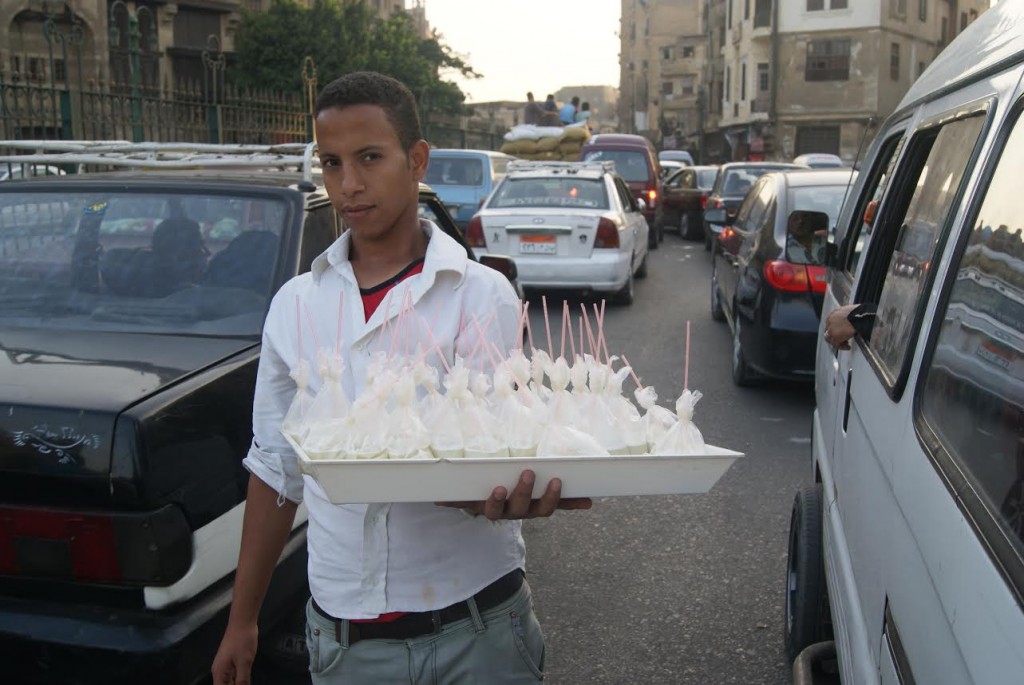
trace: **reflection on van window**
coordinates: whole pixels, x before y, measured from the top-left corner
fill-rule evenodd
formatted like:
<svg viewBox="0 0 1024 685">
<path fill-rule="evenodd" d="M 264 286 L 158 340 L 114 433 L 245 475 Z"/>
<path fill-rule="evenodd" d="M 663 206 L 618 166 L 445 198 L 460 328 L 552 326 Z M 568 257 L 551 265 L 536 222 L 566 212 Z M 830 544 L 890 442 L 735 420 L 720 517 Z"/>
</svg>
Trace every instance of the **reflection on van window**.
<svg viewBox="0 0 1024 685">
<path fill-rule="evenodd" d="M 628 182 L 645 182 L 651 177 L 647 156 L 643 152 L 624 150 L 603 150 L 599 149 L 586 152 L 584 161 L 613 161 L 617 173 Z"/>
<path fill-rule="evenodd" d="M 1006 146 L 956 274 L 927 377 L 922 407 L 925 419 L 968 478 L 982 502 L 1007 533 L 1020 555 L 1024 555 L 1024 344 L 1024 209 L 1019 201 L 1019 161 L 1024 153 L 1024 125 L 1018 123 Z"/>
<path fill-rule="evenodd" d="M 891 381 L 897 377 L 915 335 L 911 328 L 916 315 L 925 277 L 931 267 L 940 231 L 945 223 L 984 123 L 983 115 L 949 123 L 941 129 L 932 144 L 925 165 L 921 167 L 905 217 L 900 222 L 896 217 L 886 225 L 900 226 L 895 249 L 890 260 L 878 305 L 878 317 L 872 333 L 871 344 L 886 370 Z"/>
<path fill-rule="evenodd" d="M 885 169 L 879 176 L 869 199 L 866 203 L 854 229 L 855 233 L 853 237 L 854 241 L 847 263 L 846 271 L 852 276 L 856 274 L 858 264 L 868 237 L 871 233 L 879 204 L 886 189 L 894 167 L 905 139 L 900 135 L 885 142 L 883 150 L 879 154 L 879 160 L 887 160 Z"/>
</svg>

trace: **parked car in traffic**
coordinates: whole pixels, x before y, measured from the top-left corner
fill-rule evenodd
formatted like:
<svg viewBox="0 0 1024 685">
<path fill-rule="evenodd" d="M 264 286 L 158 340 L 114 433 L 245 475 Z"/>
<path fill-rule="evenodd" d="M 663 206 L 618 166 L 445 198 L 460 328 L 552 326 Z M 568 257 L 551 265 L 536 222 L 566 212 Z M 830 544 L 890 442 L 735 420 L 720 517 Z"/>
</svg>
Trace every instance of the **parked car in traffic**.
<svg viewBox="0 0 1024 685">
<path fill-rule="evenodd" d="M 0 650 L 6 682 L 188 685 L 206 679 L 229 613 L 248 475 L 241 463 L 252 441 L 252 406 L 264 319 L 272 296 L 286 280 L 304 271 L 345 229 L 312 171 L 294 172 L 312 153 L 282 154 L 281 148 L 252 149 L 253 160 L 239 155 L 237 146 L 202 147 L 186 162 L 159 164 L 152 144 L 105 156 L 104 165 L 122 169 L 0 184 L 0 534 Z M 308 598 L 305 510 L 301 507 L 273 577 L 260 619 L 261 655 L 305 673 L 309 665 L 303 639 L 305 602 Z M 442 203 L 428 187 L 420 186 L 420 210 L 466 245 Z M 144 151 L 155 161 L 141 174 L 130 156 Z M 61 161 L 90 156 L 79 140 Z M 514 279 L 514 265 L 502 271 Z"/>
<path fill-rule="evenodd" d="M 658 156 L 652 143 L 643 136 L 631 134 L 599 134 L 590 137 L 581 148 L 580 161 L 614 162 L 617 174 L 626 182 L 634 198 L 643 201 L 643 213 L 649 225 L 648 239 L 650 248 L 656 249 L 663 239 L 664 223 L 662 200 L 662 178 Z"/>
<path fill-rule="evenodd" d="M 726 210 L 726 223 L 731 222 L 736 216 L 737 210 L 756 181 L 763 175 L 772 171 L 779 171 L 803 169 L 807 167 L 781 162 L 731 162 L 720 166 L 713 185 L 705 204 L 706 209 L 722 208 Z M 705 245 L 705 249 L 710 251 L 715 233 L 705 218 L 703 222 Z"/>
<path fill-rule="evenodd" d="M 631 304 L 634 298 L 634 279 L 647 276 L 648 225 L 643 215 L 643 200 L 636 200 L 611 162 L 513 162 L 506 176 L 482 208 L 471 220 L 466 237 L 479 256 L 487 252 L 513 256 L 516 262 L 520 285 L 526 290 L 548 291 L 563 290 L 594 292 L 609 296 L 617 303 Z"/>
<path fill-rule="evenodd" d="M 666 226 L 675 227 L 681 237 L 691 240 L 698 240 L 703 238 L 703 211 L 718 171 L 718 166 L 688 166 L 674 173 L 665 180 L 663 188 L 663 209 Z"/>
<path fill-rule="evenodd" d="M 708 209 L 705 215 L 718 235 L 714 240 L 711 282 L 711 312 L 714 319 L 728 322 L 733 335 L 732 378 L 737 385 L 747 385 L 759 378 L 813 380 L 819 321 L 826 281 L 825 250 L 828 229 L 834 225 L 854 175 L 853 170 L 805 171 L 767 173 L 756 182 L 732 222 L 728 222 L 724 208 Z"/>
<path fill-rule="evenodd" d="M 946 683 L 964 685 L 1019 682 L 1024 671 L 1024 226 L 1020 172 L 1024 146 L 1024 2 L 1000 2 L 987 9 L 936 57 L 877 131 L 836 227 L 824 312 L 846 305 L 864 306 L 862 331 L 843 350 L 819 343 L 808 480 L 793 499 L 785 580 L 785 640 L 798 683 L 821 661 L 836 663 L 842 683 Z M 906 269 L 907 263 L 927 263 L 930 267 Z"/>
<path fill-rule="evenodd" d="M 436 192 L 461 230 L 465 230 L 470 220 L 504 175 L 508 164 L 514 157 L 500 152 L 468 149 L 431 149 L 430 160 L 424 182 Z"/>
<path fill-rule="evenodd" d="M 791 161 L 795 164 L 817 169 L 836 168 L 841 168 L 847 166 L 839 156 L 831 153 L 807 153 L 796 157 Z"/>
</svg>

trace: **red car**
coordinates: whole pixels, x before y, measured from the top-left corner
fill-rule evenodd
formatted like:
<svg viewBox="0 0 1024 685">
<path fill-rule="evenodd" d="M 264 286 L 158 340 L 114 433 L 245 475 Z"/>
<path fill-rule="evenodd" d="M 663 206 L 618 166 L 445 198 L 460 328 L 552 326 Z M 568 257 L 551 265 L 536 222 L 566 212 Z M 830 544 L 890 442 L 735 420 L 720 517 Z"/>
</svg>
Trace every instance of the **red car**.
<svg viewBox="0 0 1024 685">
<path fill-rule="evenodd" d="M 680 236 L 690 240 L 699 240 L 702 236 L 702 213 L 718 171 L 718 166 L 689 166 L 672 173 L 665 181 L 663 188 L 663 212 L 665 224 L 678 230 Z"/>
</svg>

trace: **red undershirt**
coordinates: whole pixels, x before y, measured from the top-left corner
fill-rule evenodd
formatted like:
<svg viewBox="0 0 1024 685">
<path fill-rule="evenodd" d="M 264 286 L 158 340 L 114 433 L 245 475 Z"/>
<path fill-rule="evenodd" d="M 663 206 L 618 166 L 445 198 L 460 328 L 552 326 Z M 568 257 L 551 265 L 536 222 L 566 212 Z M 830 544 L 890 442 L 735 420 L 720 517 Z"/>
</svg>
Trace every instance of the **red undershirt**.
<svg viewBox="0 0 1024 685">
<path fill-rule="evenodd" d="M 368 321 L 378 307 L 394 286 L 412 276 L 422 272 L 424 264 L 424 259 L 420 258 L 411 263 L 394 276 L 380 284 L 366 289 L 359 289 L 363 305 L 365 320 Z M 395 621 L 409 612 L 389 612 L 370 619 L 350 619 L 351 623 L 385 623 Z"/>
</svg>

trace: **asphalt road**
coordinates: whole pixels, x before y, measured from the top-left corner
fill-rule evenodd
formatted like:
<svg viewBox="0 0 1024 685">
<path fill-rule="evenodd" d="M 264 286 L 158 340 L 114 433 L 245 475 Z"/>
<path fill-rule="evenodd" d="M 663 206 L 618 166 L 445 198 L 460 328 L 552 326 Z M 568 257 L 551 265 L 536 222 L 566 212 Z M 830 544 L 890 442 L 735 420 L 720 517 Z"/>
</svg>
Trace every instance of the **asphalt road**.
<svg viewBox="0 0 1024 685">
<path fill-rule="evenodd" d="M 610 353 L 625 353 L 644 383 L 655 385 L 662 405 L 671 407 L 683 386 L 686 321 L 691 321 L 690 387 L 703 393 L 694 418 L 707 443 L 745 452 L 707 495 L 600 498 L 588 512 L 561 512 L 551 519 L 525 523 L 529 576 L 548 646 L 546 682 L 555 685 L 666 685 L 735 683 L 776 685 L 791 682 L 791 670 L 782 650 L 783 588 L 790 509 L 795 490 L 811 481 L 810 438 L 813 390 L 810 385 L 772 383 L 746 390 L 733 385 L 730 374 L 731 337 L 726 324 L 712 321 L 709 312 L 710 263 L 702 245 L 668 235 L 659 250 L 651 253 L 648 279 L 638 282 L 636 302 L 630 307 L 608 307 L 605 326 Z M 530 306 L 535 344 L 546 345 L 539 300 Z M 561 299 L 548 298 L 549 311 L 561 312 Z"/>
</svg>

